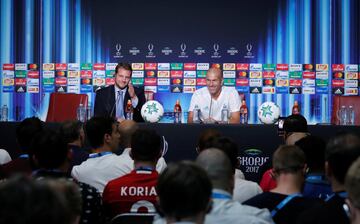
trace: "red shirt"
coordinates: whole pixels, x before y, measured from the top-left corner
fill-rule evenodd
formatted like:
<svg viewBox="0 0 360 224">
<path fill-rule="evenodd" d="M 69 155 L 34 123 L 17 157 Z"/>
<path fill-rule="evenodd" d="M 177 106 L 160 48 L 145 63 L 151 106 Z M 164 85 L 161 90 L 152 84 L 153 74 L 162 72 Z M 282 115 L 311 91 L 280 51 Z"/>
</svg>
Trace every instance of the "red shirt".
<svg viewBox="0 0 360 224">
<path fill-rule="evenodd" d="M 155 187 L 157 183 L 158 175 L 157 171 L 146 170 L 142 169 L 134 170 L 131 173 L 110 181 L 106 186 L 103 192 L 103 204 L 105 208 L 106 212 L 109 216 L 113 217 L 118 214 L 124 213 L 135 212 L 156 212 L 155 207 L 157 194 L 156 193 Z"/>
<path fill-rule="evenodd" d="M 260 182 L 260 186 L 264 192 L 267 192 L 273 189 L 277 186 L 276 180 L 273 178 L 272 173 L 272 169 L 269 169 L 264 173 Z"/>
</svg>

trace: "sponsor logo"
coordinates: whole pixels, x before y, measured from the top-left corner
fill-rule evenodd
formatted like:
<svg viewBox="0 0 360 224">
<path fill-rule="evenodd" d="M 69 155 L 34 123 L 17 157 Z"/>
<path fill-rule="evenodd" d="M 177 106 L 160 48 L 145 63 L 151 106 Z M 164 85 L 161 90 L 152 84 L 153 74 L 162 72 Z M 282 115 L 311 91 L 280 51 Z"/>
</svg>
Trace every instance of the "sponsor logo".
<svg viewBox="0 0 360 224">
<path fill-rule="evenodd" d="M 196 63 L 184 63 L 184 70 L 195 70 L 196 68 Z"/>
<path fill-rule="evenodd" d="M 114 85 L 115 83 L 115 82 L 114 78 L 106 78 L 105 81 L 105 85 Z M 132 83 L 135 85 L 133 82 Z"/>
<path fill-rule="evenodd" d="M 328 71 L 329 69 L 329 68 L 328 64 L 316 64 L 316 71 Z"/>
<path fill-rule="evenodd" d="M 158 92 L 170 92 L 170 86 L 158 86 Z"/>
<path fill-rule="evenodd" d="M 183 76 L 183 71 L 172 71 L 170 72 L 171 78 L 182 78 Z M 168 70 L 167 72 L 169 72 Z M 169 77 L 168 75 L 167 77 Z"/>
<path fill-rule="evenodd" d="M 250 73 L 249 77 L 252 78 L 262 78 L 262 72 L 260 71 L 250 71 Z"/>
<path fill-rule="evenodd" d="M 44 85 L 54 85 L 55 82 L 55 78 L 46 78 L 42 79 L 43 86 Z"/>
<path fill-rule="evenodd" d="M 15 66 L 15 70 L 27 70 L 27 64 L 23 63 L 16 63 Z"/>
<path fill-rule="evenodd" d="M 143 78 L 144 76 L 144 71 L 140 70 L 136 70 L 132 72 L 132 77 L 137 78 Z M 154 74 L 153 76 L 155 76 Z"/>
<path fill-rule="evenodd" d="M 80 78 L 68 78 L 68 85 L 80 85 Z"/>
<path fill-rule="evenodd" d="M 156 75 L 155 71 L 146 71 L 146 77 L 156 77 Z M 143 77 L 144 75 L 143 74 L 145 73 L 142 73 L 142 76 L 140 76 L 140 78 Z M 140 71 L 142 72 L 144 71 Z"/>
<path fill-rule="evenodd" d="M 188 58 L 188 56 L 186 52 L 186 47 L 187 47 L 185 43 L 182 43 L 180 46 L 180 51 L 181 49 L 180 55 L 177 57 L 182 58 Z"/>
<path fill-rule="evenodd" d="M 249 91 L 249 87 L 247 86 L 237 86 L 236 89 L 238 92 L 243 93 L 248 93 Z"/>
<path fill-rule="evenodd" d="M 144 85 L 151 85 L 149 86 L 153 85 L 156 85 L 157 83 L 157 78 L 145 78 L 144 81 Z"/>
<path fill-rule="evenodd" d="M 80 71 L 68 71 L 68 77 L 77 78 L 81 77 L 80 76 Z"/>
<path fill-rule="evenodd" d="M 184 78 L 196 78 L 196 71 L 184 71 Z"/>
<path fill-rule="evenodd" d="M 289 80 L 287 79 L 276 79 L 276 86 L 279 87 L 285 87 L 289 86 Z"/>
<path fill-rule="evenodd" d="M 262 79 L 249 79 L 249 86 L 252 87 L 261 87 L 262 85 Z"/>
<path fill-rule="evenodd" d="M 196 84 L 196 79 L 195 78 L 193 79 L 189 78 L 185 78 L 183 81 L 183 84 L 189 86 L 195 86 Z"/>
<path fill-rule="evenodd" d="M 170 64 L 171 70 L 182 70 L 183 68 L 183 63 L 172 63 Z"/>
<path fill-rule="evenodd" d="M 153 51 L 154 49 L 154 45 L 151 43 L 149 43 L 148 46 L 148 51 L 146 57 L 147 58 L 155 58 L 156 56 Z"/>
<path fill-rule="evenodd" d="M 255 71 L 261 71 L 262 69 L 262 64 L 256 63 L 251 63 L 250 66 L 250 70 Z"/>
<path fill-rule="evenodd" d="M 275 72 L 273 71 L 264 71 L 263 74 L 263 78 L 275 78 Z"/>
<path fill-rule="evenodd" d="M 327 72 L 316 72 L 316 79 L 326 79 L 326 81 L 329 77 L 329 73 Z"/>
<path fill-rule="evenodd" d="M 316 86 L 328 86 L 329 82 L 327 79 L 316 79 Z"/>
<path fill-rule="evenodd" d="M 2 72 L 3 78 L 14 78 L 15 76 L 15 72 L 13 71 L 7 70 L 3 70 L 3 74 Z"/>
<path fill-rule="evenodd" d="M 173 53 L 173 51 L 170 47 L 166 47 L 162 49 L 161 52 L 162 53 L 167 56 Z"/>
<path fill-rule="evenodd" d="M 290 87 L 289 90 L 290 94 L 301 94 L 302 92 L 302 88 L 300 87 Z"/>
<path fill-rule="evenodd" d="M 263 66 L 263 70 L 270 71 L 274 71 L 276 69 L 276 65 L 274 64 L 264 64 Z"/>
<path fill-rule="evenodd" d="M 252 52 L 253 47 L 252 44 L 248 43 L 246 46 L 246 50 L 247 52 L 245 56 L 243 57 L 249 59 L 255 58 L 254 57 L 254 56 Z"/>
<path fill-rule="evenodd" d="M 224 63 L 223 66 L 223 70 L 230 70 L 235 71 L 236 67 L 235 63 Z"/>
<path fill-rule="evenodd" d="M 327 87 L 316 87 L 316 94 L 328 94 L 329 90 L 329 88 Z"/>
<path fill-rule="evenodd" d="M 15 69 L 15 65 L 13 64 L 3 64 L 3 70 L 14 70 Z"/>
<path fill-rule="evenodd" d="M 301 64 L 290 64 L 289 67 L 289 71 L 302 71 L 303 65 Z"/>
<path fill-rule="evenodd" d="M 78 63 L 68 63 L 68 70 L 75 71 L 80 70 L 80 64 Z"/>
<path fill-rule="evenodd" d="M 44 85 L 42 86 L 43 92 L 49 93 L 50 92 L 54 92 L 55 90 L 55 89 L 54 85 Z"/>
<path fill-rule="evenodd" d="M 27 85 L 38 86 L 39 84 L 39 79 L 35 79 L 29 78 L 27 80 Z"/>
<path fill-rule="evenodd" d="M 34 78 L 38 79 L 39 77 L 39 71 L 28 71 L 27 77 L 30 78 Z"/>
<path fill-rule="evenodd" d="M 92 70 L 92 63 L 82 63 L 81 66 L 81 70 Z"/>
<path fill-rule="evenodd" d="M 249 70 L 249 64 L 239 63 L 237 63 L 236 66 L 236 70 Z"/>
<path fill-rule="evenodd" d="M 171 86 L 171 92 L 174 93 L 181 93 L 183 91 L 183 87 L 181 86 Z"/>
<path fill-rule="evenodd" d="M 217 63 L 213 63 L 211 66 L 211 68 L 216 68 L 221 69 L 221 64 Z"/>
<path fill-rule="evenodd" d="M 26 92 L 26 86 L 15 86 L 15 91 L 18 93 L 22 93 Z"/>
<path fill-rule="evenodd" d="M 123 56 L 121 52 L 121 48 L 122 48 L 121 44 L 117 43 L 115 46 L 115 51 L 116 51 L 114 56 L 112 57 L 117 58 L 122 58 Z"/>
<path fill-rule="evenodd" d="M 15 77 L 24 78 L 26 77 L 27 73 L 26 71 L 22 70 L 18 71 L 15 71 Z"/>
<path fill-rule="evenodd" d="M 93 79 L 93 85 L 98 86 L 103 86 L 107 83 L 105 83 L 105 78 L 97 78 Z"/>
<path fill-rule="evenodd" d="M 144 86 L 144 91 L 156 93 L 157 91 L 157 86 Z"/>
<path fill-rule="evenodd" d="M 157 85 L 170 85 L 170 79 L 168 78 L 158 78 L 157 81 Z"/>
<path fill-rule="evenodd" d="M 93 77 L 96 78 L 105 78 L 105 70 L 94 70 L 93 73 Z"/>
<path fill-rule="evenodd" d="M 344 71 L 345 67 L 344 64 L 332 64 L 332 69 L 333 73 L 335 71 Z"/>
<path fill-rule="evenodd" d="M 170 76 L 170 71 L 159 71 L 158 70 L 157 77 L 165 78 L 169 78 Z M 179 75 L 176 77 L 182 77 L 182 71 L 171 71 L 171 72 L 175 74 L 175 73 Z"/>
<path fill-rule="evenodd" d="M 346 72 L 345 75 L 345 79 L 358 79 L 358 73 L 356 72 Z"/>
<path fill-rule="evenodd" d="M 34 70 L 32 71 L 37 70 L 38 70 L 38 65 L 36 64 L 28 64 L 28 70 Z"/>
<path fill-rule="evenodd" d="M 303 64 L 303 71 L 313 71 L 314 69 L 314 68 L 313 64 Z"/>
<path fill-rule="evenodd" d="M 236 78 L 236 72 L 234 71 L 223 71 L 223 78 Z"/>
<path fill-rule="evenodd" d="M 315 94 L 315 87 L 303 87 L 302 92 L 302 94 Z"/>
<path fill-rule="evenodd" d="M 239 71 L 238 74 L 238 78 L 248 78 L 249 77 L 249 73 L 246 71 Z"/>
<path fill-rule="evenodd" d="M 204 51 L 206 50 L 201 47 L 196 47 L 198 48 L 194 49 L 194 53 L 199 56 L 201 56 L 207 52 Z"/>
<path fill-rule="evenodd" d="M 286 71 L 290 69 L 289 68 L 288 64 L 277 64 L 276 66 L 276 70 Z"/>
<path fill-rule="evenodd" d="M 129 51 L 129 54 L 133 55 L 131 56 L 135 56 L 139 54 L 140 54 L 140 50 L 136 47 L 132 47 Z"/>
<path fill-rule="evenodd" d="M 60 92 L 63 93 L 67 92 L 67 86 L 56 86 L 55 89 L 56 92 Z"/>
<path fill-rule="evenodd" d="M 4 78 L 2 83 L 3 83 L 4 86 L 9 86 L 14 85 L 14 81 L 15 83 L 14 79 L 8 78 Z"/>
<path fill-rule="evenodd" d="M 131 65 L 133 70 L 144 70 L 144 63 L 132 63 Z"/>
<path fill-rule="evenodd" d="M 262 88 L 260 87 L 250 87 L 250 93 L 253 94 L 258 94 L 262 93 Z"/>
<path fill-rule="evenodd" d="M 80 87 L 80 91 L 84 93 L 94 92 L 93 91 L 93 87 L 89 85 L 81 85 Z"/>
<path fill-rule="evenodd" d="M 145 63 L 145 70 L 156 70 L 157 68 L 157 63 Z"/>
<path fill-rule="evenodd" d="M 103 63 L 95 63 L 93 66 L 93 70 L 105 70 L 105 64 Z"/>
<path fill-rule="evenodd" d="M 358 65 L 354 64 L 348 64 L 346 65 L 345 66 L 345 71 L 357 72 L 358 70 Z"/>
<path fill-rule="evenodd" d="M 204 78 L 197 78 L 196 81 L 197 85 L 200 86 L 206 86 L 206 79 Z"/>
<path fill-rule="evenodd" d="M 236 79 L 236 86 L 248 86 L 249 84 L 249 80 L 247 79 Z"/>
<path fill-rule="evenodd" d="M 224 79 L 224 85 L 227 86 L 235 86 L 235 79 Z"/>
<path fill-rule="evenodd" d="M 68 86 L 67 92 L 70 93 L 80 93 L 80 86 Z"/>
<path fill-rule="evenodd" d="M 289 72 L 287 71 L 276 71 L 276 78 L 279 79 L 288 79 L 289 77 Z"/>
<path fill-rule="evenodd" d="M 56 71 L 55 73 L 56 77 L 66 77 L 67 75 L 67 71 Z"/>
<path fill-rule="evenodd" d="M 106 77 L 110 77 L 110 78 L 115 76 L 115 71 L 113 70 L 106 70 L 105 75 L 106 73 Z"/>
<path fill-rule="evenodd" d="M 263 85 L 266 86 L 274 86 L 275 84 L 275 80 L 273 79 L 263 79 Z"/>
<path fill-rule="evenodd" d="M 92 79 L 86 78 L 85 79 L 81 79 L 81 85 L 92 85 Z"/>
<path fill-rule="evenodd" d="M 183 89 L 183 93 L 194 93 L 196 91 L 196 87 L 194 86 L 184 86 Z"/>
<path fill-rule="evenodd" d="M 345 80 L 345 87 L 358 87 L 358 80 Z"/>
<path fill-rule="evenodd" d="M 80 75 L 81 78 L 92 78 L 92 71 L 90 70 L 81 70 Z"/>
<path fill-rule="evenodd" d="M 275 92 L 275 87 L 265 86 L 267 87 L 263 87 L 262 89 L 262 93 L 265 94 L 274 94 Z"/>
<path fill-rule="evenodd" d="M 302 86 L 302 80 L 300 79 L 290 79 L 289 81 L 289 85 L 292 86 Z"/>
<path fill-rule="evenodd" d="M 55 68 L 55 70 L 61 71 L 62 70 L 67 70 L 67 64 L 65 63 L 56 63 Z"/>
<path fill-rule="evenodd" d="M 332 94 L 337 95 L 343 95 L 344 93 L 344 88 L 339 87 L 337 88 L 332 88 Z"/>
<path fill-rule="evenodd" d="M 358 88 L 345 88 L 345 95 L 358 95 Z"/>
<path fill-rule="evenodd" d="M 144 78 L 132 78 L 132 84 L 135 85 L 144 85 Z"/>
<path fill-rule="evenodd" d="M 3 92 L 14 92 L 15 89 L 14 86 L 3 86 Z"/>
<path fill-rule="evenodd" d="M 30 93 L 39 93 L 39 86 L 27 86 L 27 92 Z"/>
<path fill-rule="evenodd" d="M 300 71 L 290 71 L 289 74 L 289 78 L 301 79 L 302 77 L 302 72 Z M 315 78 L 315 75 L 314 76 Z"/>
<path fill-rule="evenodd" d="M 158 63 L 158 67 L 157 65 L 158 69 L 159 70 L 170 70 L 170 63 Z"/>
<path fill-rule="evenodd" d="M 114 71 L 117 65 L 117 63 L 106 63 L 106 70 L 110 70 Z"/>
<path fill-rule="evenodd" d="M 43 78 L 54 78 L 55 76 L 55 72 L 53 71 L 43 71 Z"/>
<path fill-rule="evenodd" d="M 229 55 L 234 56 L 239 53 L 238 50 L 234 47 L 229 47 L 231 48 L 227 49 L 227 51 L 226 51 Z"/>
<path fill-rule="evenodd" d="M 343 79 L 344 77 L 344 73 L 342 72 L 333 72 L 332 75 L 333 79 Z"/>
<path fill-rule="evenodd" d="M 345 83 L 344 84 L 344 80 L 332 80 L 332 86 L 335 87 L 343 87 Z"/>
<path fill-rule="evenodd" d="M 28 81 L 24 78 L 16 78 L 15 81 L 15 85 L 24 85 L 25 86 L 26 85 L 26 81 Z M 55 82 L 50 83 L 52 84 Z"/>
<path fill-rule="evenodd" d="M 210 64 L 208 63 L 197 63 L 196 65 L 196 69 L 199 70 L 208 70 L 210 66 Z"/>
<path fill-rule="evenodd" d="M 303 79 L 302 84 L 304 86 L 311 87 L 315 86 L 315 79 Z"/>
<path fill-rule="evenodd" d="M 211 54 L 211 58 L 221 58 L 221 56 L 219 52 L 219 44 L 215 43 L 213 46 L 213 51 L 214 49 L 212 56 Z"/>
<path fill-rule="evenodd" d="M 64 77 L 59 77 L 55 78 L 55 84 L 58 85 L 66 85 L 67 83 L 67 79 Z"/>
<path fill-rule="evenodd" d="M 207 71 L 196 71 L 196 74 L 198 78 L 206 77 Z"/>
<path fill-rule="evenodd" d="M 176 78 L 172 78 L 171 80 L 171 84 L 174 85 L 182 85 L 182 79 Z"/>
<path fill-rule="evenodd" d="M 286 92 L 286 95 L 289 91 L 288 87 L 276 87 L 276 93 L 281 94 L 285 94 Z"/>
</svg>

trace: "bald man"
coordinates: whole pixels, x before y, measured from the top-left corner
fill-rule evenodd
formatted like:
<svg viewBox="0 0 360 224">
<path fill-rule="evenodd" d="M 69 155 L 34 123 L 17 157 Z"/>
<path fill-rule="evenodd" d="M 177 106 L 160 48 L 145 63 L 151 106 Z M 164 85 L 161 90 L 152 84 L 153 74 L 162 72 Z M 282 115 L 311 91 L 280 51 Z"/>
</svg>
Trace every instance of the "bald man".
<svg viewBox="0 0 360 224">
<path fill-rule="evenodd" d="M 221 70 L 217 68 L 211 68 L 207 71 L 206 78 L 206 87 L 196 90 L 193 95 L 191 101 L 189 109 L 188 119 L 188 123 L 193 123 L 193 112 L 196 107 L 200 109 L 200 120 L 205 123 L 221 123 L 221 111 L 225 105 L 229 112 L 228 117 L 228 121 L 235 124 L 239 123 L 240 119 L 240 110 L 241 102 L 240 97 L 238 93 L 234 87 L 223 87 L 223 75 Z"/>
</svg>

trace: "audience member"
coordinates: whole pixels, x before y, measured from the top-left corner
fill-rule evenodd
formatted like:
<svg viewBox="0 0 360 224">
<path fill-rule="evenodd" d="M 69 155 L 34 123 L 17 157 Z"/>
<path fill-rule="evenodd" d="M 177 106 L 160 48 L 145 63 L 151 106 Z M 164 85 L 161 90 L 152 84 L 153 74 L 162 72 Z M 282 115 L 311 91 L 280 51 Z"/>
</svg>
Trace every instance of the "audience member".
<svg viewBox="0 0 360 224">
<path fill-rule="evenodd" d="M 343 208 L 347 195 L 344 184 L 346 173 L 351 165 L 360 155 L 360 139 L 358 136 L 351 134 L 341 134 L 330 140 L 327 145 L 325 152 L 325 172 L 331 185 L 333 193 L 326 201 L 325 205 L 317 207 L 304 213 L 298 223 L 325 223 L 329 224 L 336 223 L 344 223 L 342 224 L 350 223 L 348 218 Z"/>
<path fill-rule="evenodd" d="M 44 182 L 36 182 L 24 177 L 13 177 L 6 181 L 0 183 L 0 224 L 7 224 L 11 223 L 16 224 L 44 223 L 59 224 L 71 224 L 71 214 L 65 197 Z"/>
<path fill-rule="evenodd" d="M 6 164 L 7 163 L 11 161 L 12 160 L 9 154 L 6 150 L 2 149 L 0 149 L 0 165 Z"/>
<path fill-rule="evenodd" d="M 192 162 L 181 162 L 170 164 L 160 175 L 156 189 L 158 197 L 160 209 L 165 219 L 158 219 L 153 223 L 193 223 L 200 224 L 204 223 L 205 215 L 211 208 L 211 190 L 212 188 L 211 183 L 205 171 L 194 163 Z"/>
<path fill-rule="evenodd" d="M 155 168 L 158 160 L 161 156 L 161 138 L 154 130 L 139 129 L 134 132 L 131 141 L 131 150 L 130 155 L 134 162 L 134 169 L 128 174 L 110 181 L 106 186 L 103 193 L 103 204 L 108 217 L 111 218 L 117 215 L 117 214 L 133 212 L 135 213 L 139 212 L 144 213 L 144 212 L 155 213 L 155 207 L 157 194 L 155 188 L 158 177 L 158 173 Z"/>
<path fill-rule="evenodd" d="M 324 200 L 332 194 L 331 186 L 325 175 L 324 165 L 325 161 L 325 153 L 326 143 L 321 138 L 314 136 L 306 136 L 295 143 L 295 145 L 299 146 L 305 154 L 308 168 L 302 194 L 306 197 L 320 198 Z"/>
<path fill-rule="evenodd" d="M 306 198 L 301 195 L 301 190 L 304 180 L 306 168 L 305 155 L 303 151 L 298 146 L 281 146 L 273 153 L 273 171 L 277 184 L 277 186 L 269 192 L 265 192 L 254 197 L 243 203 L 260 208 L 266 208 L 270 210 L 275 223 L 280 224 L 291 223 L 295 223 L 298 218 L 300 213 L 305 210 L 320 203 L 322 201 L 316 199 Z"/>
<path fill-rule="evenodd" d="M 345 186 L 346 190 L 348 193 L 348 198 L 346 199 L 346 203 L 349 209 L 350 216 L 350 220 L 352 224 L 360 224 L 360 171 L 360 158 L 358 158 L 351 166 L 348 171 L 346 177 L 345 182 Z"/>
<path fill-rule="evenodd" d="M 30 145 L 33 138 L 37 133 L 43 130 L 44 124 L 38 117 L 34 117 L 24 119 L 17 127 L 16 130 L 16 138 L 21 150 L 23 154 L 8 163 L 0 166 L 0 176 L 3 178 L 7 178 L 15 174 L 22 173 L 30 176 L 33 168 L 32 166 L 31 155 L 32 154 L 29 150 Z"/>
<path fill-rule="evenodd" d="M 239 168 L 238 152 L 238 148 L 236 143 L 226 137 L 216 137 L 205 143 L 205 148 L 215 148 L 219 149 L 225 153 L 228 157 L 230 159 L 235 182 L 233 192 L 231 192 L 233 196 L 232 198 L 237 201 L 242 202 L 246 201 L 248 199 L 253 197 L 258 194 L 262 193 L 260 186 L 256 182 L 244 180 L 241 176 L 243 176 L 243 174 Z"/>
<path fill-rule="evenodd" d="M 62 139 L 60 135 L 50 130 L 44 130 L 35 137 L 31 147 L 34 154 L 34 161 L 39 169 L 34 171 L 33 174 L 34 178 L 41 180 L 42 179 L 63 179 L 65 178 L 70 181 L 74 182 L 68 172 L 71 165 L 71 153 L 66 142 Z M 83 209 L 81 215 L 80 223 L 95 223 L 93 224 L 101 223 L 103 220 L 101 212 L 102 211 L 101 204 L 101 197 L 99 193 L 95 188 L 90 186 L 87 184 L 75 181 L 78 186 L 78 191 L 81 191 L 82 203 L 82 207 Z"/>
<path fill-rule="evenodd" d="M 232 199 L 232 194 L 234 187 L 234 167 L 230 160 L 233 158 L 226 154 L 222 150 L 211 148 L 201 152 L 195 162 L 206 171 L 210 179 L 213 186 L 212 193 L 212 197 L 213 201 L 212 208 L 209 214 L 206 218 L 206 223 L 216 223 L 212 220 L 216 217 L 222 217 L 222 220 L 226 223 L 233 223 L 237 219 L 236 223 L 253 223 L 273 223 L 269 211 L 265 209 L 260 209 L 253 207 L 244 205 Z M 224 217 L 228 216 L 228 220 Z"/>
<path fill-rule="evenodd" d="M 88 158 L 89 154 L 84 148 L 85 142 L 85 133 L 84 131 L 82 122 L 78 121 L 67 121 L 62 124 L 60 128 L 60 132 L 66 143 L 67 143 L 70 148 L 72 152 L 72 163 L 70 169 L 74 166 L 79 165 Z"/>
<path fill-rule="evenodd" d="M 134 160 L 130 157 L 132 136 L 134 133 L 139 127 L 137 123 L 131 120 L 124 120 L 119 124 L 120 140 L 120 144 L 122 149 L 123 147 L 123 151 L 120 156 L 122 161 L 123 169 L 128 171 L 125 173 L 130 173 L 134 168 Z M 156 168 L 156 169 L 159 173 L 163 171 L 166 167 L 166 163 L 164 158 L 162 157 L 161 156 L 157 163 Z M 164 144 L 161 144 L 162 148 Z M 163 139 L 162 142 L 163 143 Z"/>
</svg>

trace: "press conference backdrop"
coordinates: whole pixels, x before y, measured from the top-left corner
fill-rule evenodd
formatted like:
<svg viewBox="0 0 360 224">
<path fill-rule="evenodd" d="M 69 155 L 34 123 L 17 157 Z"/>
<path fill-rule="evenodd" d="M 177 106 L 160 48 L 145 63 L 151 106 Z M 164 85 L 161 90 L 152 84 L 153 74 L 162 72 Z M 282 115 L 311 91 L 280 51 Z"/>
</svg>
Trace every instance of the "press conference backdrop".
<svg viewBox="0 0 360 224">
<path fill-rule="evenodd" d="M 232 86 L 245 95 L 250 113 L 250 123 L 258 123 L 256 111 L 263 101 L 273 101 L 281 107 L 282 117 L 290 114 L 294 99 L 300 102 L 302 113 L 310 123 L 329 122 L 331 111 L 331 98 L 332 94 L 347 95 L 359 95 L 359 65 L 360 3 L 356 0 L 306 0 L 302 1 L 288 0 L 273 1 L 259 0 L 248 1 L 220 0 L 147 1 L 143 0 L 120 1 L 112 0 L 105 1 L 95 0 L 91 1 L 71 0 L 58 1 L 52 0 L 1 0 L 0 13 L 0 60 L 1 66 L 0 105 L 8 105 L 10 120 L 19 120 L 32 115 L 40 116 L 45 119 L 51 92 L 64 92 L 87 93 L 93 107 L 95 90 L 113 83 L 112 74 L 116 62 L 125 61 L 132 63 L 134 69 L 133 83 L 155 92 L 155 98 L 163 104 L 166 111 L 172 111 L 176 99 L 180 99 L 184 112 L 188 108 L 192 93 L 196 89 L 205 86 L 205 70 L 212 66 L 220 67 L 223 71 L 226 86 Z"/>
</svg>

